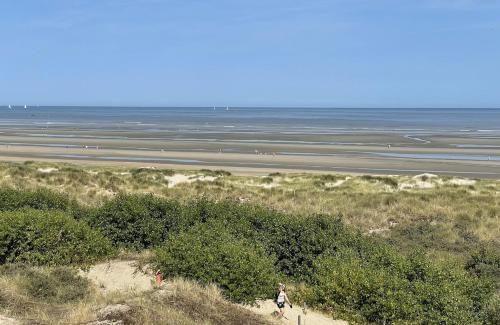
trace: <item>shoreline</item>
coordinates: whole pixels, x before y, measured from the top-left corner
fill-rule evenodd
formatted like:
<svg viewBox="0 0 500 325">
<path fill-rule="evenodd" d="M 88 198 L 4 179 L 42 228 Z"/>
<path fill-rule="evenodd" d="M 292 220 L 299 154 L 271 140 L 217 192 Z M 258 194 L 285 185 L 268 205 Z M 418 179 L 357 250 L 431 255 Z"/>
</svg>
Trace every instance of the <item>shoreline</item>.
<svg viewBox="0 0 500 325">
<path fill-rule="evenodd" d="M 297 155 L 280 155 L 222 152 L 209 152 L 144 150 L 136 149 L 107 149 L 64 147 L 44 147 L 33 144 L 23 145 L 0 145 L 0 160 L 21 162 L 31 160 L 35 161 L 60 162 L 106 166 L 148 166 L 160 168 L 183 169 L 222 169 L 240 175 L 264 175 L 275 172 L 299 172 L 351 174 L 394 175 L 415 175 L 425 173 L 430 173 L 446 176 L 455 176 L 471 178 L 477 178 L 500 179 L 500 161 L 484 161 L 417 159 L 379 156 L 361 156 L 358 151 L 351 152 L 352 147 L 330 148 L 332 155 L 318 155 L 314 153 L 308 153 Z M 446 152 L 457 154 L 482 154 L 489 151 L 482 149 L 472 149 L 452 148 Z M 397 148 L 392 151 L 409 152 L 443 152 L 442 150 L 429 148 L 416 150 L 409 148 Z M 300 151 L 311 147 L 294 145 L 289 147 Z M 372 147 L 365 147 L 364 149 L 375 149 Z"/>
<path fill-rule="evenodd" d="M 266 124 L 250 132 L 233 120 L 226 122 L 241 126 L 235 129 L 214 128 L 211 124 L 203 124 L 200 119 L 207 118 L 206 123 L 215 123 L 214 117 L 196 116 L 193 121 L 188 117 L 183 117 L 188 125 L 178 125 L 175 129 L 165 114 L 165 125 L 155 131 L 148 131 L 144 123 L 128 124 L 115 117 L 110 120 L 119 123 L 106 128 L 78 123 L 47 127 L 33 126 L 0 125 L 0 161 L 25 161 L 29 160 L 115 166 L 153 166 L 159 168 L 182 169 L 223 169 L 239 175 L 264 175 L 277 172 L 296 173 L 317 173 L 389 175 L 414 175 L 426 173 L 473 178 L 500 179 L 500 138 L 492 133 L 479 134 L 475 132 L 443 133 L 410 132 L 403 129 L 382 129 L 378 132 L 360 129 L 353 133 L 340 132 L 336 128 L 327 134 L 314 131 L 282 132 L 285 124 L 278 124 L 275 129 Z"/>
</svg>

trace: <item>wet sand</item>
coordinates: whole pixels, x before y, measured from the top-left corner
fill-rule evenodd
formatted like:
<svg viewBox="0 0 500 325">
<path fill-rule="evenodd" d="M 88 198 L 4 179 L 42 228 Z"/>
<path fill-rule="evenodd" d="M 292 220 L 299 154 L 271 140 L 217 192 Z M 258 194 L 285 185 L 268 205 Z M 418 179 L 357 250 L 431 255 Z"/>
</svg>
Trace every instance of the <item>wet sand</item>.
<svg viewBox="0 0 500 325">
<path fill-rule="evenodd" d="M 90 164 L 124 166 L 153 166 L 167 168 L 198 169 L 224 169 L 237 174 L 266 174 L 272 172 L 310 172 L 376 174 L 420 174 L 426 172 L 437 174 L 477 178 L 500 178 L 500 139 L 463 138 L 459 136 L 409 137 L 397 134 L 357 134 L 324 136 L 302 135 L 288 135 L 284 136 L 264 135 L 230 134 L 213 136 L 199 135 L 194 139 L 180 134 L 133 134 L 125 132 L 104 132 L 88 134 L 84 132 L 66 131 L 43 134 L 36 130 L 0 130 L 0 160 L 13 161 L 24 161 L 28 160 L 76 162 L 80 164 Z"/>
</svg>

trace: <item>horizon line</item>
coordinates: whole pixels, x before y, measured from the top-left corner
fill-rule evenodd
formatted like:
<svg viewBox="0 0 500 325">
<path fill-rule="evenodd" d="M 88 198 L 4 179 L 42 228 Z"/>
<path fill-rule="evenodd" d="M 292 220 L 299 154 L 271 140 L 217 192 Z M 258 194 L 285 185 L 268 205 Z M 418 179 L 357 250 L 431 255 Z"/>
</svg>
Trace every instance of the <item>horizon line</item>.
<svg viewBox="0 0 500 325">
<path fill-rule="evenodd" d="M 286 106 L 279 105 L 273 106 L 265 106 L 261 105 L 257 106 L 239 105 L 232 106 L 228 105 L 211 105 L 205 106 L 193 105 L 165 105 L 167 106 L 159 105 L 30 105 L 26 104 L 27 107 L 32 108 L 42 107 L 44 108 L 48 107 L 57 108 L 82 108 L 86 107 L 93 108 L 165 108 L 224 108 L 245 108 L 268 109 L 279 109 L 283 108 L 296 109 L 500 109 L 500 106 L 496 107 L 492 106 L 486 107 L 487 106 L 469 107 L 456 107 L 448 106 L 444 107 L 426 106 L 415 107 L 407 106 L 389 106 L 391 107 L 383 106 L 304 106 L 300 105 Z M 15 108 L 22 107 L 24 108 L 25 104 L 4 104 L 0 107 L 10 107 Z"/>
</svg>

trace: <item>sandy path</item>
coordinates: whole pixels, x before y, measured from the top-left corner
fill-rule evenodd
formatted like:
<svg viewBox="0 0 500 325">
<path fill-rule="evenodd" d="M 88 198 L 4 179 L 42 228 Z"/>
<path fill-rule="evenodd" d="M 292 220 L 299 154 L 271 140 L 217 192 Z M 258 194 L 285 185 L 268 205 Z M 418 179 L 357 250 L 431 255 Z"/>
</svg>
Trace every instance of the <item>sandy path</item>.
<svg viewBox="0 0 500 325">
<path fill-rule="evenodd" d="M 138 292 L 149 290 L 153 288 L 153 275 L 144 273 L 139 270 L 136 265 L 136 261 L 128 261 L 114 260 L 108 262 L 95 265 L 85 272 L 81 271 L 81 274 L 92 281 L 101 289 L 103 293 L 108 293 L 116 291 L 128 291 L 132 290 Z M 335 320 L 323 314 L 309 310 L 304 314 L 302 308 L 298 307 L 292 309 L 286 307 L 285 315 L 288 319 L 282 318 L 278 323 L 290 325 L 297 325 L 298 316 L 301 315 L 301 325 L 347 325 L 347 321 Z M 259 307 L 243 306 L 257 314 L 269 317 L 272 321 L 277 319 L 271 315 L 277 310 L 275 303 L 271 300 L 267 300 L 258 302 Z"/>
<path fill-rule="evenodd" d="M 293 325 L 298 325 L 298 318 L 300 314 L 301 320 L 301 325 L 347 325 L 348 322 L 341 320 L 335 320 L 321 313 L 309 310 L 304 315 L 302 308 L 296 306 L 293 308 L 289 308 L 288 305 L 285 308 L 285 316 L 287 319 L 283 318 L 278 322 L 282 324 Z M 271 300 L 268 300 L 259 302 L 259 307 L 246 307 L 249 309 L 258 314 L 266 316 L 275 319 L 272 315 L 278 310 L 275 303 Z"/>
<path fill-rule="evenodd" d="M 81 274 L 92 281 L 105 293 L 116 291 L 126 291 L 130 290 L 139 291 L 145 291 L 153 288 L 153 275 L 145 274 L 138 269 L 134 261 L 109 261 L 111 262 L 94 265 L 86 272 L 81 272 Z"/>
</svg>

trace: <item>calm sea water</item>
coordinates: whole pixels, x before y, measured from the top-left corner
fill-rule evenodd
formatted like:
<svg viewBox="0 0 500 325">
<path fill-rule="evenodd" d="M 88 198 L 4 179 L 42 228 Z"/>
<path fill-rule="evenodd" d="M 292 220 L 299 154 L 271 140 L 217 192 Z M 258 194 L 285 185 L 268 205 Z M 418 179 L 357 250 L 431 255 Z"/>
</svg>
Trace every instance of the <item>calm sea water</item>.
<svg viewBox="0 0 500 325">
<path fill-rule="evenodd" d="M 27 107 L 15 107 L 11 109 L 0 107 L 0 127 L 23 128 L 74 128 L 153 132 L 157 131 L 178 132 L 228 132 L 297 133 L 352 133 L 393 132 L 409 134 L 444 133 L 450 132 L 483 134 L 493 136 L 500 136 L 500 109 L 473 108 L 469 109 L 399 109 L 377 108 L 250 108 L 232 107 L 186 108 L 169 107 L 165 108 L 131 107 Z"/>
</svg>

